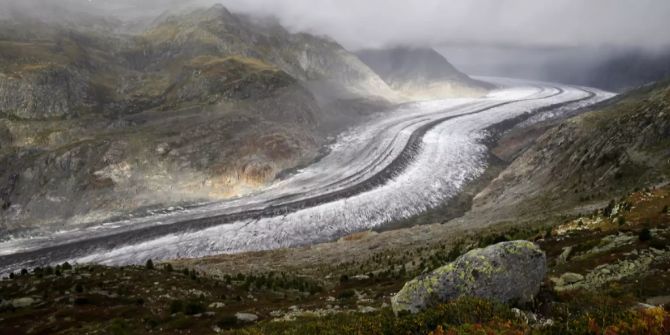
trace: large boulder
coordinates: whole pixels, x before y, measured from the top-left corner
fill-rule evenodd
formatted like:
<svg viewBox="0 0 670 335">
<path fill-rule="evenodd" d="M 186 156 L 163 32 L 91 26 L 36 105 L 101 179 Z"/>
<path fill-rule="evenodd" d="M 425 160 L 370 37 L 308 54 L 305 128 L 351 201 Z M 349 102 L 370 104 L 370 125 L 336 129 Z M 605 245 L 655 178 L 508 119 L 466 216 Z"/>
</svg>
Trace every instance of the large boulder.
<svg viewBox="0 0 670 335">
<path fill-rule="evenodd" d="M 534 243 L 527 241 L 512 241 L 501 243 L 484 248 L 471 250 L 451 263 L 410 281 L 392 298 L 392 308 L 396 314 L 402 311 L 418 312 L 426 308 L 464 296 L 478 297 L 503 302 L 524 302 L 530 300 L 538 291 L 547 271 L 545 254 Z"/>
</svg>

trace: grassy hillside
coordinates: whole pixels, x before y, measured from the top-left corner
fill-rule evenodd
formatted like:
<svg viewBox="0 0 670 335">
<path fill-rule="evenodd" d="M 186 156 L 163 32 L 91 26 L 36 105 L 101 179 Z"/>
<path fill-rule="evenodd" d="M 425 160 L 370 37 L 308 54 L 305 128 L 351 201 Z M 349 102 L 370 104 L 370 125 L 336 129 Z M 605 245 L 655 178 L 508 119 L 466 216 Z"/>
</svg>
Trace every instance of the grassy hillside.
<svg viewBox="0 0 670 335">
<path fill-rule="evenodd" d="M 144 267 L 71 266 L 67 264 L 18 272 L 0 282 L 0 329 L 3 333 L 32 334 L 110 333 L 115 334 L 173 333 L 290 334 L 463 334 L 498 333 L 578 334 L 600 332 L 665 334 L 670 328 L 670 313 L 662 307 L 652 307 L 640 303 L 670 306 L 670 211 L 670 186 L 636 192 L 590 215 L 570 218 L 560 225 L 541 229 L 514 229 L 460 240 L 453 248 L 439 246 L 414 248 L 403 255 L 380 253 L 365 255 L 355 264 L 331 264 L 330 271 L 307 275 L 308 271 L 269 268 L 266 272 L 240 273 L 221 271 L 217 276 L 167 264 L 148 264 Z M 550 271 L 541 292 L 532 303 L 517 306 L 467 298 L 451 302 L 415 315 L 394 316 L 388 305 L 390 296 L 413 276 L 439 266 L 472 248 L 518 238 L 534 239 L 547 254 Z M 253 313 L 259 321 L 244 321 L 236 317 L 236 313 Z M 585 278 L 565 285 L 575 274 Z"/>
</svg>

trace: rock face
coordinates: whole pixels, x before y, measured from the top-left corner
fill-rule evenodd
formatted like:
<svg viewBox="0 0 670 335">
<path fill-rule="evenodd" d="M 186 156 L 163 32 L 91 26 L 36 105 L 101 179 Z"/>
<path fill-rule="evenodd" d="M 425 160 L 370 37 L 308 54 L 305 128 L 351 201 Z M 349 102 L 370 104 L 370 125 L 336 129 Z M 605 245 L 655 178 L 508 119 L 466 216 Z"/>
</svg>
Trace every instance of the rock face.
<svg viewBox="0 0 670 335">
<path fill-rule="evenodd" d="M 518 301 L 522 302 L 530 300 L 539 291 L 540 285 L 547 271 L 545 254 L 534 243 L 527 241 L 513 241 L 501 243 L 481 249 L 472 250 L 458 258 L 453 262 L 430 273 L 416 278 L 406 284 L 392 299 L 392 308 L 396 314 L 402 311 L 418 312 L 428 307 L 464 296 L 472 296 L 495 300 L 502 302 Z"/>
<path fill-rule="evenodd" d="M 20 76 L 8 76 L 0 74 L 0 111 L 19 118 L 28 119 L 39 119 L 69 116 L 76 113 L 82 106 L 86 96 L 86 81 L 78 73 L 62 67 L 45 65 L 26 69 Z"/>
</svg>

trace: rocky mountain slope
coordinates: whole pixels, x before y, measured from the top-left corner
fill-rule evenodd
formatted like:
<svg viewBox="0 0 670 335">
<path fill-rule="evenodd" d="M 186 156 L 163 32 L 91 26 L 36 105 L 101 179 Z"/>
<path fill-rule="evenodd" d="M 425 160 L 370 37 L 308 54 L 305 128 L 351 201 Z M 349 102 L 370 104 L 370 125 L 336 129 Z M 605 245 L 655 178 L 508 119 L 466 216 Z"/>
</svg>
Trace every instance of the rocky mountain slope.
<svg viewBox="0 0 670 335">
<path fill-rule="evenodd" d="M 460 96 L 481 96 L 489 89 L 493 87 L 489 84 L 474 80 L 458 70 L 452 65 L 439 53 L 433 49 L 422 48 L 397 47 L 389 49 L 370 49 L 357 52 L 358 57 L 378 74 L 387 84 L 407 97 L 418 100 Z"/>
<path fill-rule="evenodd" d="M 88 224 L 127 213 L 142 214 L 145 209 L 175 206 L 230 197 L 248 192 L 273 180 L 281 171 L 309 163 L 317 156 L 326 136 L 351 123 L 361 114 L 359 105 L 366 104 L 377 110 L 395 94 L 381 79 L 353 55 L 331 40 L 304 34 L 292 34 L 276 24 L 235 15 L 219 5 L 186 13 L 166 14 L 143 25 L 126 26 L 124 22 L 77 13 L 62 21 L 21 13 L 0 19 L 0 148 L 0 229 L 4 235 L 28 228 L 56 229 L 76 224 Z M 337 94 L 320 95 L 326 86 Z M 345 120 L 334 125 L 333 119 Z"/>
<path fill-rule="evenodd" d="M 540 136 L 530 148 L 519 157 L 474 199 L 471 216 L 486 220 L 494 217 L 498 220 L 516 219 L 578 207 L 596 206 L 627 193 L 641 186 L 667 182 L 670 176 L 670 84 L 666 81 L 644 87 L 609 101 L 596 110 L 564 121 Z"/>
</svg>

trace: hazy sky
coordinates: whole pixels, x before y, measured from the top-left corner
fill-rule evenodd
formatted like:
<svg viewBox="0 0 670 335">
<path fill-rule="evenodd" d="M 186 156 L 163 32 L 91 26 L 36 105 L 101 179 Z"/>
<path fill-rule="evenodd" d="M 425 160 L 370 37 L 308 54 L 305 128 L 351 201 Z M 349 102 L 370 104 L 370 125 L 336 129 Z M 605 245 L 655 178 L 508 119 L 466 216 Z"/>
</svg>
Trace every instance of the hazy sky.
<svg viewBox="0 0 670 335">
<path fill-rule="evenodd" d="M 670 0 L 444 0 L 250 0 L 225 0 L 225 4 L 232 9 L 247 12 L 278 16 L 284 24 L 295 29 L 311 31 L 330 35 L 348 47 L 354 48 L 394 44 L 442 45 L 447 44 L 471 44 L 517 46 L 558 47 L 609 45 L 652 48 L 670 45 Z"/>
<path fill-rule="evenodd" d="M 100 14 L 121 13 L 142 16 L 156 15 L 164 10 L 190 4 L 209 5 L 220 2 L 233 11 L 266 16 L 275 16 L 286 26 L 294 30 L 329 35 L 350 49 L 401 44 L 410 44 L 423 46 L 468 45 L 542 47 L 567 47 L 600 46 L 656 48 L 670 46 L 670 0 L 429 0 L 66 0 L 0 0 L 0 10 L 9 3 L 29 3 L 74 4 L 88 10 L 95 7 Z"/>
</svg>

